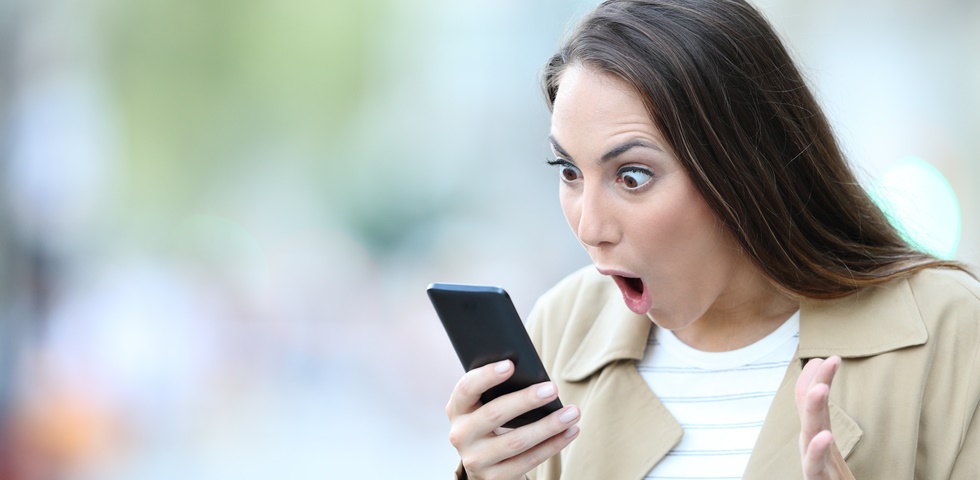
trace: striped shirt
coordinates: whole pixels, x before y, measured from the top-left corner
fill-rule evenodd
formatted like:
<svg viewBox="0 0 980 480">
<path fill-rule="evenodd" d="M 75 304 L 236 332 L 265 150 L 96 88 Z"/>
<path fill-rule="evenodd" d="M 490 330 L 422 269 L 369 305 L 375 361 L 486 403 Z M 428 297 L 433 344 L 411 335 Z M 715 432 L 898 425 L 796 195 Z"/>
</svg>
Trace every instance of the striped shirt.
<svg viewBox="0 0 980 480">
<path fill-rule="evenodd" d="M 740 479 L 773 399 L 799 343 L 799 315 L 798 311 L 768 336 L 744 348 L 726 352 L 703 352 L 684 344 L 670 331 L 656 327 L 652 329 L 644 357 L 637 365 L 638 371 L 671 414 L 678 420 L 685 432 L 681 440 L 646 476 L 646 480 Z"/>
</svg>

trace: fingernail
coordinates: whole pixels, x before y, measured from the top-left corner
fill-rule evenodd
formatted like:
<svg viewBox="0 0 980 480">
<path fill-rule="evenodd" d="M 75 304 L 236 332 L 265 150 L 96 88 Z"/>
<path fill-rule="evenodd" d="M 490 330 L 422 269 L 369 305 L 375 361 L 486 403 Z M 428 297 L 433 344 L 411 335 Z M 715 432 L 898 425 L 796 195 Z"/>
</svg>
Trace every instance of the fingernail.
<svg viewBox="0 0 980 480">
<path fill-rule="evenodd" d="M 565 439 L 575 436 L 580 430 L 579 426 L 575 425 L 566 430 L 564 434 Z"/>
<path fill-rule="evenodd" d="M 579 411 L 576 407 L 571 407 L 564 412 L 559 416 L 559 420 L 563 423 L 567 424 L 579 417 Z"/>
<path fill-rule="evenodd" d="M 510 362 L 506 360 L 498 362 L 495 366 L 494 369 L 496 373 L 505 373 L 509 368 L 509 364 Z"/>
<path fill-rule="evenodd" d="M 550 382 L 540 386 L 537 390 L 537 395 L 541 398 L 547 398 L 555 394 L 555 389 L 554 387 Z"/>
</svg>

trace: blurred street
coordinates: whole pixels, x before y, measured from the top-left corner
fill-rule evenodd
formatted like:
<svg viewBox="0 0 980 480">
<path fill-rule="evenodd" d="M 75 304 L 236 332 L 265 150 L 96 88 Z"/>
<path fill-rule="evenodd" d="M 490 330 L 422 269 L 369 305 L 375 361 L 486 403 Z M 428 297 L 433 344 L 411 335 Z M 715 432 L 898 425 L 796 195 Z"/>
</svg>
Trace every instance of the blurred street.
<svg viewBox="0 0 980 480">
<path fill-rule="evenodd" d="M 506 287 L 524 317 L 549 286 L 589 261 L 566 225 L 557 202 L 557 173 L 547 165 L 549 117 L 538 82 L 541 69 L 566 30 L 597 1 L 524 0 L 470 1 L 146 0 L 0 0 L 0 480 L 70 480 L 448 478 L 458 460 L 449 442 L 444 406 L 462 370 L 424 291 L 431 282 L 487 283 Z M 980 266 L 980 1 L 911 0 L 870 2 L 766 0 L 757 3 L 788 42 L 835 126 L 846 152 L 869 186 L 919 201 L 890 211 L 897 217 L 914 217 L 917 206 L 928 223 L 908 232 L 939 254 Z M 937 172 L 928 187 L 915 176 L 889 175 L 908 165 Z M 943 214 L 925 208 L 935 199 Z"/>
</svg>

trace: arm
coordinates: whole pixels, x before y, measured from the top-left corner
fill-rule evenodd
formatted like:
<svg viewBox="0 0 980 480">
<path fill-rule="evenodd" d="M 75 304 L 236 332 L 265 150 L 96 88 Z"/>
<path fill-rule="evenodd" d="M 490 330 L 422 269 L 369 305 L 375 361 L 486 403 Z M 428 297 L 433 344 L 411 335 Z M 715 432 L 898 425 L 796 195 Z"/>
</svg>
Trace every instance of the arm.
<svg viewBox="0 0 980 480">
<path fill-rule="evenodd" d="M 968 428 L 963 444 L 952 469 L 950 479 L 953 480 L 962 480 L 975 479 L 980 469 L 980 417 L 975 411 Z"/>
<path fill-rule="evenodd" d="M 968 392 L 969 398 L 967 404 L 972 406 L 971 410 L 966 413 L 963 441 L 956 459 L 953 465 L 950 476 L 950 480 L 960 480 L 975 479 L 980 471 L 980 413 L 978 409 L 980 405 L 980 344 L 974 355 L 974 359 L 969 378 L 973 380 L 971 387 Z"/>
</svg>

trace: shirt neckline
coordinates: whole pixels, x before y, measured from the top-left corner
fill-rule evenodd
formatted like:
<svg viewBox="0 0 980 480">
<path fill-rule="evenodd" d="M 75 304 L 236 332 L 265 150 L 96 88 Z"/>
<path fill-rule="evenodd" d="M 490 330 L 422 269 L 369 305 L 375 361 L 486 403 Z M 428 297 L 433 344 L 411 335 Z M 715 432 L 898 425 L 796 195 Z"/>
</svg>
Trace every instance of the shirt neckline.
<svg viewBox="0 0 980 480">
<path fill-rule="evenodd" d="M 660 346 L 686 363 L 696 367 L 711 370 L 735 368 L 751 364 L 765 357 L 799 334 L 800 315 L 798 310 L 774 331 L 765 337 L 747 346 L 734 350 L 722 352 L 708 352 L 696 349 L 684 343 L 673 332 L 655 325 L 652 334 Z"/>
</svg>

